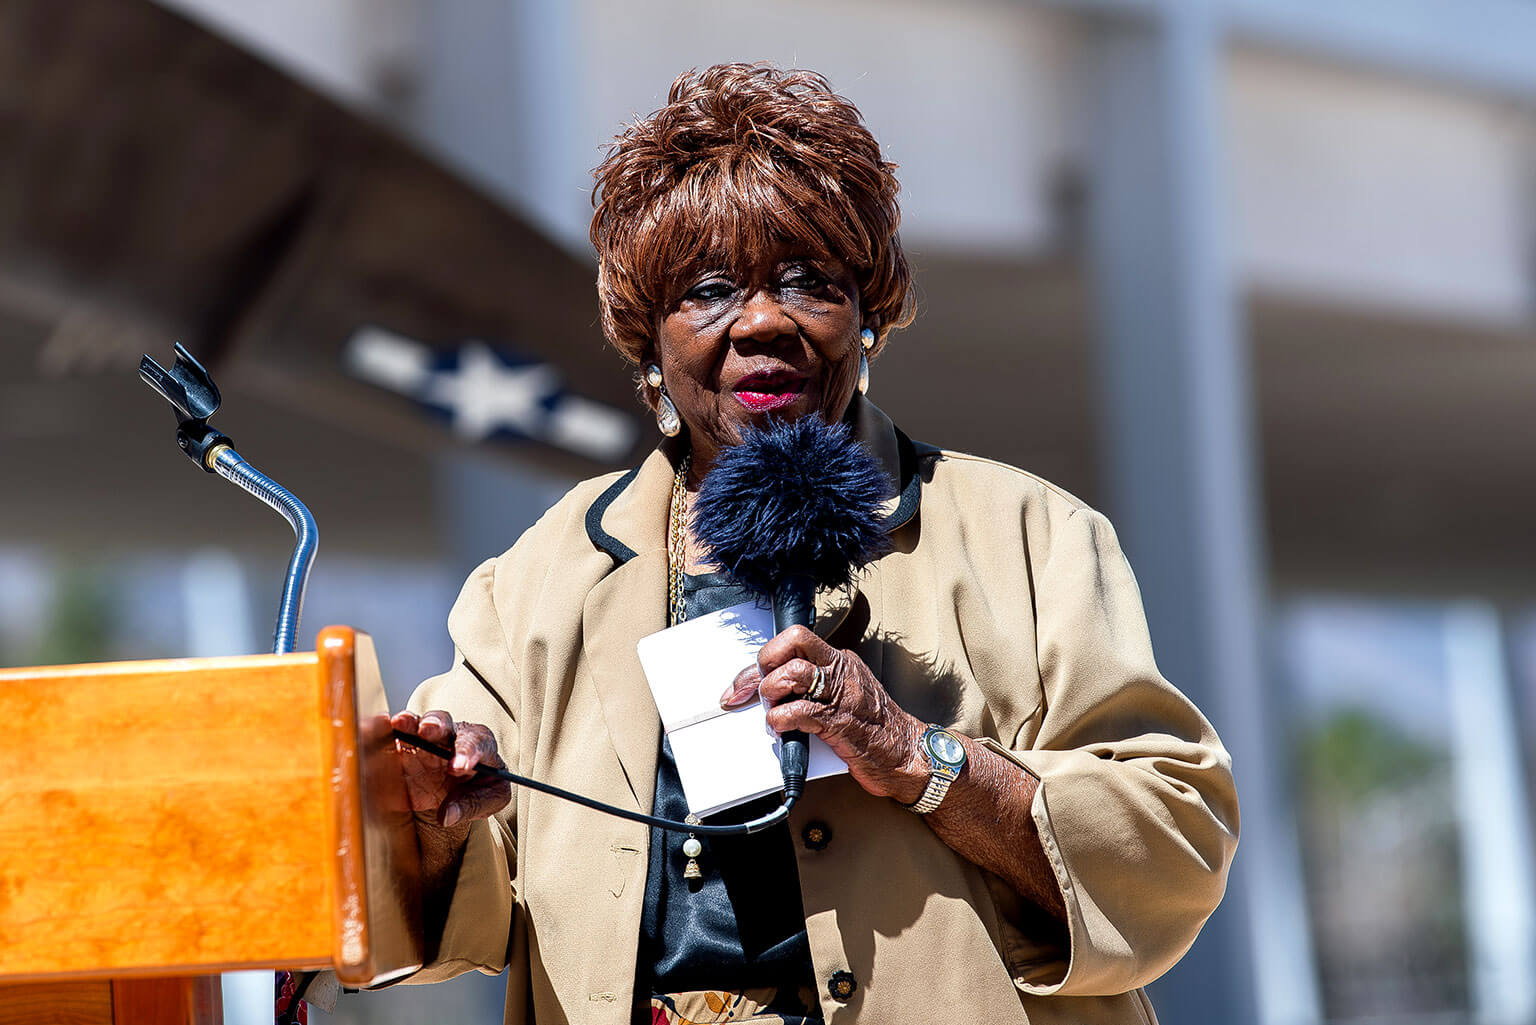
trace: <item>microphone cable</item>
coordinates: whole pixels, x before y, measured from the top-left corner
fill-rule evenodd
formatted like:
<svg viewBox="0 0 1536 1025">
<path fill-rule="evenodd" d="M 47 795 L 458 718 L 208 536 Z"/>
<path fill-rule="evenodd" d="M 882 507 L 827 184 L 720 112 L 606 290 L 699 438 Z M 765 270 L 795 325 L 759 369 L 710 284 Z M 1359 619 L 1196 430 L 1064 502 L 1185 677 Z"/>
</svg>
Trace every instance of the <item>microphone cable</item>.
<svg viewBox="0 0 1536 1025">
<path fill-rule="evenodd" d="M 616 817 L 675 832 L 684 832 L 705 836 L 733 836 L 757 833 L 787 821 L 790 811 L 798 800 L 798 794 L 787 794 L 778 808 L 763 816 L 744 823 L 730 824 L 694 824 L 660 817 L 620 808 L 508 770 L 481 764 L 475 767 L 475 776 L 499 779 L 537 791 Z M 454 757 L 454 751 L 399 730 L 393 730 L 395 739 L 449 761 Z"/>
</svg>

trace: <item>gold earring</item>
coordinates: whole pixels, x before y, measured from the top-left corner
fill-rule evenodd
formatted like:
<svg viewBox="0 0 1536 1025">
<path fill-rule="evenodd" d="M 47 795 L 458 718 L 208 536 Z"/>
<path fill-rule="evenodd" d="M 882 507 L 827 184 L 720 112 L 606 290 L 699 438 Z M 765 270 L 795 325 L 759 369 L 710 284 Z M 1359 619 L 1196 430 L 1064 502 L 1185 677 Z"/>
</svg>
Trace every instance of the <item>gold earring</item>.
<svg viewBox="0 0 1536 1025">
<path fill-rule="evenodd" d="M 680 433 L 681 422 L 675 406 L 664 389 L 662 371 L 656 363 L 650 363 L 644 369 L 644 378 L 647 384 L 656 389 L 658 393 L 658 400 L 656 415 L 658 428 L 666 437 L 674 437 Z"/>
<path fill-rule="evenodd" d="M 876 339 L 873 330 L 866 327 L 861 330 L 860 334 L 861 344 L 860 361 L 858 370 L 857 387 L 860 394 L 866 394 L 869 387 L 869 368 L 868 353 L 875 343 Z"/>
</svg>

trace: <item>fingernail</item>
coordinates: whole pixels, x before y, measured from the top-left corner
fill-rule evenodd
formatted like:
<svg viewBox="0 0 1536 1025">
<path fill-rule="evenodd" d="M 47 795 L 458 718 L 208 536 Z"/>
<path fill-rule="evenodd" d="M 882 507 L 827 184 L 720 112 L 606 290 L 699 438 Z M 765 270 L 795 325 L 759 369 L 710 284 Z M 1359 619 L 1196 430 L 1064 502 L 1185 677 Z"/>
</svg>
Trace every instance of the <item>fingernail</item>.
<svg viewBox="0 0 1536 1025">
<path fill-rule="evenodd" d="M 455 771 L 460 772 L 468 771 L 471 768 L 469 759 L 467 756 L 460 754 L 453 759 L 452 766 Z"/>
<path fill-rule="evenodd" d="M 444 810 L 443 819 L 443 824 L 445 828 L 454 826 L 462 817 L 462 812 L 457 804 L 451 804 Z"/>
</svg>

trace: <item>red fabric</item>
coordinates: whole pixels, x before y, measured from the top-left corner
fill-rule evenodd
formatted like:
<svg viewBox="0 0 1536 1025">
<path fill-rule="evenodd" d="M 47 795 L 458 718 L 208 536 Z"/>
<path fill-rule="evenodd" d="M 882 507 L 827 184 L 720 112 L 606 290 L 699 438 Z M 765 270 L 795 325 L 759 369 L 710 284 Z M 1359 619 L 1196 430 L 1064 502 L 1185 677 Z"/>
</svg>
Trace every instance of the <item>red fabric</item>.
<svg viewBox="0 0 1536 1025">
<path fill-rule="evenodd" d="M 291 972 L 279 971 L 275 977 L 275 1025 L 308 1025 L 307 1004 L 297 998 L 297 979 Z"/>
</svg>

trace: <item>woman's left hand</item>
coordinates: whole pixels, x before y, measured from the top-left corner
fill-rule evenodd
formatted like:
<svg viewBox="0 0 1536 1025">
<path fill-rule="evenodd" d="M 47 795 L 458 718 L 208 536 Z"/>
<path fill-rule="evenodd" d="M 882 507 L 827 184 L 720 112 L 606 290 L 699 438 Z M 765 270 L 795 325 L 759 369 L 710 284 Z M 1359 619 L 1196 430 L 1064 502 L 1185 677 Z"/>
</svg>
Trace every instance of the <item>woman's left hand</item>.
<svg viewBox="0 0 1536 1025">
<path fill-rule="evenodd" d="M 770 706 L 766 722 L 777 732 L 801 731 L 819 736 L 847 764 L 854 779 L 869 793 L 910 804 L 921 797 L 929 773 L 927 763 L 920 764 L 918 745 L 925 725 L 899 707 L 866 665 L 854 652 L 834 648 L 805 626 L 792 626 L 773 638 L 760 649 L 756 671 L 744 670 L 722 696 L 722 708 L 737 708 L 760 692 Z M 824 699 L 816 702 L 806 697 L 815 682 L 817 666 L 825 675 Z"/>
</svg>

